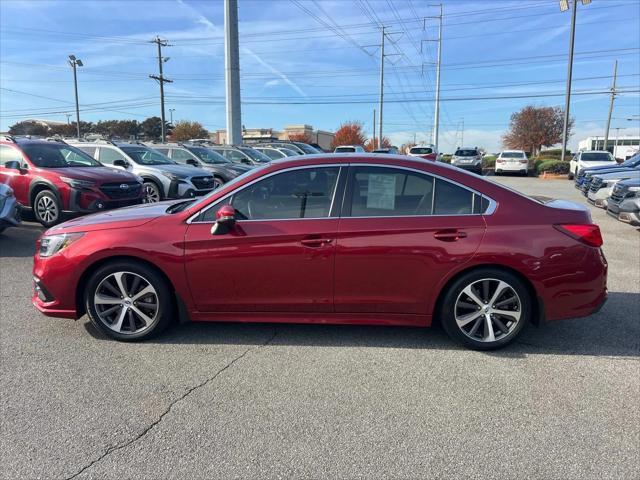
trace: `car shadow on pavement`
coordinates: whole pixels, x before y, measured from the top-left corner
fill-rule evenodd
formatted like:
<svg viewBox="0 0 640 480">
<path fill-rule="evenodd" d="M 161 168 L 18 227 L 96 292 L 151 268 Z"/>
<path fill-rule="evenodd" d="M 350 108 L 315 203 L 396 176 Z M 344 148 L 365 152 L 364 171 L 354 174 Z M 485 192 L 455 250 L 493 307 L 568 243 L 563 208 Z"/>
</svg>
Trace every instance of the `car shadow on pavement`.
<svg viewBox="0 0 640 480">
<path fill-rule="evenodd" d="M 0 233 L 0 257 L 32 257 L 35 252 L 35 243 L 45 229 L 40 224 L 30 223 L 24 223 L 17 227 L 13 227 L 7 228 L 4 232 Z"/>
<path fill-rule="evenodd" d="M 195 322 L 172 326 L 159 337 L 145 342 L 149 344 L 168 345 L 178 344 L 263 345 L 266 339 L 276 334 L 269 344 L 275 346 L 341 347 L 365 347 L 399 349 L 465 350 L 450 339 L 438 325 L 430 329 L 407 327 L 332 325 L 274 324 L 214 322 Z M 607 302 L 601 311 L 587 318 L 552 322 L 540 327 L 529 326 L 515 343 L 501 350 L 485 353 L 492 356 L 518 358 L 533 354 L 572 355 L 621 357 L 640 357 L 640 293 L 611 292 Z M 85 319 L 84 327 L 96 339 L 108 340 Z"/>
</svg>

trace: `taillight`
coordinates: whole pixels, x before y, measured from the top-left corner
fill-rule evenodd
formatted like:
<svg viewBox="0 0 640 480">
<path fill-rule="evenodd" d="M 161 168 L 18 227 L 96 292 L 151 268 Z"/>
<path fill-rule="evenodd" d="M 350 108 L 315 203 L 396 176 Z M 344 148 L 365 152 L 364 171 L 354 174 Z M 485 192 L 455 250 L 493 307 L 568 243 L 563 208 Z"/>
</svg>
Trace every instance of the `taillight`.
<svg viewBox="0 0 640 480">
<path fill-rule="evenodd" d="M 562 224 L 553 226 L 560 231 L 590 246 L 597 247 L 602 246 L 603 242 L 599 226 L 594 224 Z"/>
</svg>

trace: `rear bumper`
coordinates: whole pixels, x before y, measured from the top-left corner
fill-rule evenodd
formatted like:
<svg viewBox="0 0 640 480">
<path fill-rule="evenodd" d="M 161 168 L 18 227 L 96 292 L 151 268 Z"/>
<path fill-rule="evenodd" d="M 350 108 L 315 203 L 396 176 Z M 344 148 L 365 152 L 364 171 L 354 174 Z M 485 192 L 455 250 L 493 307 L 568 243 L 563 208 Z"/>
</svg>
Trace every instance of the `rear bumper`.
<svg viewBox="0 0 640 480">
<path fill-rule="evenodd" d="M 8 227 L 17 226 L 20 222 L 20 207 L 18 203 L 14 197 L 8 197 L 6 200 L 2 209 L 0 212 L 0 227 L 4 228 Z"/>
<path fill-rule="evenodd" d="M 478 172 L 482 172 L 482 165 L 480 164 L 475 165 L 473 164 L 462 164 L 456 163 L 458 164 L 451 164 L 454 166 L 461 169 L 469 171 Z"/>
</svg>

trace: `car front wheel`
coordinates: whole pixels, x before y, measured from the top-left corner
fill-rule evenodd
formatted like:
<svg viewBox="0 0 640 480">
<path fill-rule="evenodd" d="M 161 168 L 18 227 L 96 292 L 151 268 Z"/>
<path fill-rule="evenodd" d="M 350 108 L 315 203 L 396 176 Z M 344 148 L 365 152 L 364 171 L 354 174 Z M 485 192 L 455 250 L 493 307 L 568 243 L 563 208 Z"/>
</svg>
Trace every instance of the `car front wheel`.
<svg viewBox="0 0 640 480">
<path fill-rule="evenodd" d="M 116 262 L 106 265 L 95 271 L 88 282 L 85 294 L 85 302 L 86 310 L 91 321 L 100 331 L 115 339 L 123 341 L 143 340 L 156 335 L 166 328 L 171 318 L 173 310 L 171 291 L 160 274 L 150 267 L 141 263 L 129 262 Z"/>
<path fill-rule="evenodd" d="M 510 343 L 521 333 L 531 316 L 531 296 L 527 288 L 517 276 L 499 269 L 488 268 L 470 272 L 457 279 L 448 290 L 442 304 L 441 319 L 444 329 L 452 339 L 468 347 L 478 350 L 491 350 L 503 347 Z"/>
<path fill-rule="evenodd" d="M 62 215 L 60 203 L 56 195 L 52 191 L 44 190 L 37 194 L 34 200 L 33 211 L 37 221 L 47 228 L 55 225 L 61 221 Z"/>
<path fill-rule="evenodd" d="M 144 203 L 156 203 L 161 201 L 161 192 L 159 187 L 155 183 L 147 180 L 144 184 L 144 190 L 145 196 Z"/>
</svg>

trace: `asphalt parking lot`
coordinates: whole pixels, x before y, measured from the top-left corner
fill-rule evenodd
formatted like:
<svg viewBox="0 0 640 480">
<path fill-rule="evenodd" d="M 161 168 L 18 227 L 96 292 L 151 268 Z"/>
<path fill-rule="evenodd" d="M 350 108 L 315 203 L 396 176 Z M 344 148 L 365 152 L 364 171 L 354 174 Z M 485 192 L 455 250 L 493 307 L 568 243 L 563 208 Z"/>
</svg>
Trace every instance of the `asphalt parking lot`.
<svg viewBox="0 0 640 480">
<path fill-rule="evenodd" d="M 100 337 L 85 320 L 75 321 L 41 317 L 30 304 L 32 253 L 41 229 L 32 223 L 0 235 L 0 399 L 2 407 L 0 477 L 8 479 L 57 478 L 142 479 L 175 478 L 497 478 L 640 478 L 640 231 L 607 216 L 604 211 L 592 208 L 594 221 L 602 227 L 609 268 L 609 300 L 600 312 L 588 318 L 556 322 L 541 328 L 530 327 L 513 347 L 490 353 L 473 352 L 454 345 L 440 329 L 236 324 L 191 324 L 176 326 L 152 342 L 125 345 Z M 527 193 L 587 202 L 569 181 L 497 176 L 497 180 Z"/>
</svg>

